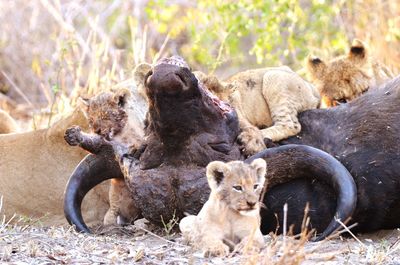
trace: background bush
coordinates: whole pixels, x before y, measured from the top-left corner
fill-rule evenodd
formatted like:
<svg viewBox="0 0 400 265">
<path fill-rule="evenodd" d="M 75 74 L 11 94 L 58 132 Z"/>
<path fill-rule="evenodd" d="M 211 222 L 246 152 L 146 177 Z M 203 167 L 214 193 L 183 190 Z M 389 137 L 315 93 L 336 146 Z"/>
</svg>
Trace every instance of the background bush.
<svg viewBox="0 0 400 265">
<path fill-rule="evenodd" d="M 0 1 L 0 18 L 2 29 L 0 36 L 0 108 L 7 108 L 4 100 L 25 105 L 28 113 L 61 112 L 73 106 L 78 95 L 89 96 L 124 82 L 129 85 L 132 68 L 141 61 L 151 62 L 160 57 L 178 53 L 190 62 L 191 68 L 217 73 L 221 78 L 243 69 L 286 64 L 301 72 L 304 58 L 311 52 L 325 58 L 344 53 L 352 39 L 357 38 L 364 40 L 370 47 L 373 55 L 386 64 L 397 74 L 400 67 L 400 5 L 395 1 L 373 0 L 315 0 L 307 1 L 285 0 L 244 0 L 230 1 L 200 0 L 196 1 L 182 0 L 167 1 L 163 0 L 71 0 L 67 1 L 51 0 L 14 1 Z"/>
</svg>

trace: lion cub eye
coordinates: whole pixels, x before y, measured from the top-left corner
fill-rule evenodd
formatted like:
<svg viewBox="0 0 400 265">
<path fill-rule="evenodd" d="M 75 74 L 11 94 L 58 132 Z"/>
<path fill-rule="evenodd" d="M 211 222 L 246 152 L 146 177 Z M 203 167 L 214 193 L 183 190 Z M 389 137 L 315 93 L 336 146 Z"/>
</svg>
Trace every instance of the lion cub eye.
<svg viewBox="0 0 400 265">
<path fill-rule="evenodd" d="M 236 185 L 232 187 L 234 188 L 233 189 L 236 191 L 242 191 L 242 187 L 240 185 Z"/>
<path fill-rule="evenodd" d="M 259 185 L 260 184 L 256 184 L 253 186 L 254 190 L 258 189 Z"/>
</svg>

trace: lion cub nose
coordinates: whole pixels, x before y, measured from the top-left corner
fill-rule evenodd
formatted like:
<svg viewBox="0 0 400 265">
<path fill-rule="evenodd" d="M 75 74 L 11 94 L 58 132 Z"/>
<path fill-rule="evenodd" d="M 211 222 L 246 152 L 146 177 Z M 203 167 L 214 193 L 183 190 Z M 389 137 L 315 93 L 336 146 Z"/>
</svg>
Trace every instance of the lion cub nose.
<svg viewBox="0 0 400 265">
<path fill-rule="evenodd" d="M 256 205 L 256 202 L 251 202 L 247 201 L 247 205 L 252 208 Z"/>
</svg>

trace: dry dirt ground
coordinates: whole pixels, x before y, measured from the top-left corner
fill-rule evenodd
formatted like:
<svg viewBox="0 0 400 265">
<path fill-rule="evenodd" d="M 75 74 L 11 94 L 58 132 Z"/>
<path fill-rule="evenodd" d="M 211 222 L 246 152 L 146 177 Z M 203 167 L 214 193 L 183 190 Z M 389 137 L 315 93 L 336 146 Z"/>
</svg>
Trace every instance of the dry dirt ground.
<svg viewBox="0 0 400 265">
<path fill-rule="evenodd" d="M 142 264 L 283 264 L 400 264 L 400 230 L 381 231 L 371 234 L 360 235 L 355 238 L 338 236 L 333 239 L 315 243 L 298 240 L 288 237 L 265 236 L 266 243 L 264 248 L 257 252 L 246 250 L 241 254 L 236 253 L 224 258 L 204 258 L 201 252 L 195 251 L 184 243 L 182 238 L 171 227 L 159 228 L 152 227 L 143 219 L 123 228 L 103 228 L 100 235 L 77 234 L 71 227 L 42 227 L 38 221 L 28 220 L 19 220 L 16 225 L 10 225 L 0 219 L 0 264 Z"/>
</svg>

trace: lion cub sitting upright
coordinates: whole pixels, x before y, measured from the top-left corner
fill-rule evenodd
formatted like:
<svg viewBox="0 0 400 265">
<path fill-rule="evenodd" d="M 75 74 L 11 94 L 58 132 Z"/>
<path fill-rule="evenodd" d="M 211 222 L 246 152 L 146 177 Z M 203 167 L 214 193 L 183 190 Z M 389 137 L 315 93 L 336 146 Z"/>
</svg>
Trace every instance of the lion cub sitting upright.
<svg viewBox="0 0 400 265">
<path fill-rule="evenodd" d="M 326 63 L 318 57 L 309 56 L 306 66 L 313 82 L 317 87 L 322 97 L 322 107 L 329 107 L 350 101 L 367 91 L 370 87 L 377 86 L 394 77 L 389 69 L 369 56 L 368 51 L 364 43 L 359 40 L 355 39 L 352 44 L 347 55 L 337 57 Z"/>
<path fill-rule="evenodd" d="M 254 160 L 250 165 L 241 161 L 234 161 L 226 163 L 218 161 L 210 162 L 207 167 L 206 173 L 211 192 L 209 198 L 197 216 L 188 216 L 182 219 L 179 226 L 184 238 L 196 247 L 204 251 L 205 256 L 216 255 L 228 255 L 230 248 L 239 243 L 246 244 L 248 241 L 253 239 L 253 245 L 260 248 L 264 242 L 263 236 L 260 230 L 260 196 L 263 190 L 265 180 L 266 168 L 266 162 L 260 158 Z"/>
</svg>

